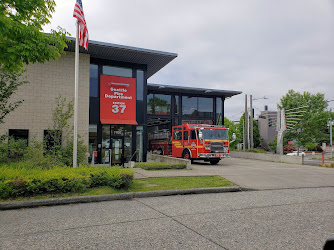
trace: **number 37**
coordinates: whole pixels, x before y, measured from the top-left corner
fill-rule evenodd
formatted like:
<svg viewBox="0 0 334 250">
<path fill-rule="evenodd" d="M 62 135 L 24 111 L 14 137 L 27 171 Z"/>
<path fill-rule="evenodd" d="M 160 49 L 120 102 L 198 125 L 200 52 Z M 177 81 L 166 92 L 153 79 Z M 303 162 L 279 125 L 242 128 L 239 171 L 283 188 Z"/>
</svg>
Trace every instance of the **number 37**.
<svg viewBox="0 0 334 250">
<path fill-rule="evenodd" d="M 119 113 L 124 113 L 126 106 L 127 105 L 120 104 L 122 105 L 118 105 L 114 104 L 116 105 L 112 105 L 112 111 L 113 113 L 117 113 L 121 112 Z"/>
</svg>

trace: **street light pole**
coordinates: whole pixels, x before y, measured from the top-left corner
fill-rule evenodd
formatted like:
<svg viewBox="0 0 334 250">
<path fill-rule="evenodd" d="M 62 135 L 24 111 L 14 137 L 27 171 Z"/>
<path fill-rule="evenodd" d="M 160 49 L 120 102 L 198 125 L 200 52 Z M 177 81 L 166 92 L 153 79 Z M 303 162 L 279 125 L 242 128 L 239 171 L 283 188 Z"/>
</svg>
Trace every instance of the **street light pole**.
<svg viewBox="0 0 334 250">
<path fill-rule="evenodd" d="M 333 121 L 332 118 L 329 122 L 330 130 L 330 146 L 331 154 L 331 158 L 333 158 L 333 151 L 332 136 L 332 129 Z M 327 102 L 331 102 L 334 101 L 334 99 L 332 100 L 327 100 Z M 330 114 L 332 111 L 330 107 L 330 109 Z"/>
<path fill-rule="evenodd" d="M 250 147 L 251 149 L 254 148 L 253 137 L 253 111 L 252 102 L 253 98 L 252 100 L 252 95 L 250 95 Z"/>
</svg>

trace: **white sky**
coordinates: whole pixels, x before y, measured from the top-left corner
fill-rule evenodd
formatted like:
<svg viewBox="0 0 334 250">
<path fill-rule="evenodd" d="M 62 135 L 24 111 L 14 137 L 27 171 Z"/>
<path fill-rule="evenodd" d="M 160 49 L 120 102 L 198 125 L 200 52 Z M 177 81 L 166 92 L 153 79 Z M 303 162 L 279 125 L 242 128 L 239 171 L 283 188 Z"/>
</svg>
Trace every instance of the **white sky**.
<svg viewBox="0 0 334 250">
<path fill-rule="evenodd" d="M 254 98 L 269 97 L 265 100 L 261 99 L 253 102 L 256 114 L 268 104 L 270 110 L 276 110 L 276 105 L 282 96 L 290 89 L 301 92 L 324 93 L 327 100 L 334 100 L 334 0 L 206 0 L 82 0 L 85 15 L 91 40 L 106 42 L 177 53 L 178 57 L 155 75 L 148 79 L 148 83 L 242 91 L 241 95 L 235 96 L 225 102 L 225 115 L 232 120 L 239 120 L 244 108 L 244 94 L 252 95 Z M 75 20 L 72 16 L 75 0 L 56 0 L 57 7 L 50 24 L 44 28 L 46 32 L 59 26 L 66 29 L 71 35 L 75 37 Z M 330 106 L 334 108 L 334 101 Z"/>
</svg>

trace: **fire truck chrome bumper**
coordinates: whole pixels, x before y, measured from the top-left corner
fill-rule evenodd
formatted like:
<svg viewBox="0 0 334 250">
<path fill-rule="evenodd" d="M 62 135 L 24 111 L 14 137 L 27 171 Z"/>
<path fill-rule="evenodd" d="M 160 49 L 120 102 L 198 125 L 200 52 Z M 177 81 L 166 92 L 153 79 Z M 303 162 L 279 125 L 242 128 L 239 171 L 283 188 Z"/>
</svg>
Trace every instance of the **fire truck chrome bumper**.
<svg viewBox="0 0 334 250">
<path fill-rule="evenodd" d="M 200 153 L 199 156 L 201 158 L 224 158 L 228 156 L 228 154 L 222 153 Z"/>
</svg>

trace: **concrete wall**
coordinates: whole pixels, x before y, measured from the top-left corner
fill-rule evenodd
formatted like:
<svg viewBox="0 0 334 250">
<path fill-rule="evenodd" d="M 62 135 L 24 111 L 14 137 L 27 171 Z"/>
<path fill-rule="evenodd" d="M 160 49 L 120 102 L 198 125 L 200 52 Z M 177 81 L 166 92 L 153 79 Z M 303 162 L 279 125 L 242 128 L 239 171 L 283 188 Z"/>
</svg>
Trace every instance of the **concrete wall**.
<svg viewBox="0 0 334 250">
<path fill-rule="evenodd" d="M 168 156 L 153 154 L 148 152 L 147 155 L 147 162 L 158 162 L 174 164 L 185 164 L 187 165 L 187 169 L 191 169 L 191 161 L 186 159 L 172 157 Z"/>
<path fill-rule="evenodd" d="M 231 157 L 238 158 L 242 158 L 260 160 L 274 162 L 285 163 L 296 164 L 300 164 L 302 165 L 304 160 L 304 156 L 294 156 L 280 155 L 268 153 L 255 153 L 247 152 L 231 151 Z"/>
<path fill-rule="evenodd" d="M 67 98 L 68 101 L 74 99 L 74 59 L 74 53 L 66 51 L 66 55 L 61 56 L 56 62 L 52 60 L 43 64 L 39 63 L 26 66 L 27 70 L 25 74 L 30 84 L 19 87 L 16 93 L 12 96 L 11 101 L 24 100 L 23 104 L 7 116 L 4 121 L 5 123 L 0 125 L 0 135 L 8 133 L 9 129 L 29 129 L 29 142 L 33 139 L 40 141 L 43 140 L 44 131 L 51 127 L 52 123 L 52 112 L 55 107 L 55 99 L 60 95 Z M 89 83 L 90 61 L 90 56 L 86 54 L 80 54 L 80 65 L 79 90 L 78 133 L 82 138 L 87 146 L 88 144 L 89 110 Z M 73 119 L 69 119 L 69 124 L 73 127 Z"/>
</svg>

